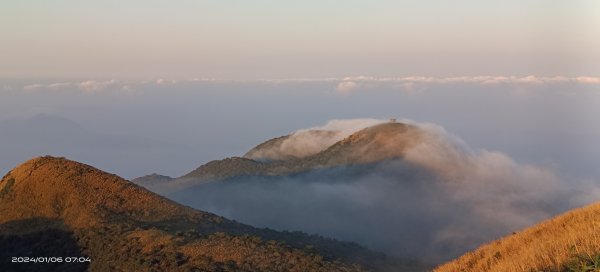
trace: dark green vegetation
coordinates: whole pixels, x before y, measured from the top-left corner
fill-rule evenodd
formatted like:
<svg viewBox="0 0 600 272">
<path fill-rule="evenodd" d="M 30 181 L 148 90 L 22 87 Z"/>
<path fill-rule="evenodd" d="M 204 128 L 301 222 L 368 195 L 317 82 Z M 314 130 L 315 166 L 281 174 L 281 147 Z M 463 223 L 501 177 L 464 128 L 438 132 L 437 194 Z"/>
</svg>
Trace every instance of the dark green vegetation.
<svg viewBox="0 0 600 272">
<path fill-rule="evenodd" d="M 563 270 L 565 272 L 596 272 L 600 271 L 600 253 L 594 255 L 580 255 L 575 257 L 570 261 L 566 264 Z"/>
<path fill-rule="evenodd" d="M 23 262 L 25 260 L 16 260 L 13 263 L 13 257 L 86 257 L 81 246 L 77 243 L 76 236 L 58 221 L 38 218 L 14 221 L 0 225 L 0 267 L 2 271 L 85 271 L 88 267 L 89 263 L 85 262 L 47 262 L 43 263 Z M 29 230 L 25 233 L 21 232 L 25 229 Z"/>
<path fill-rule="evenodd" d="M 14 179 L 8 179 L 5 184 L 0 191 L 0 197 L 2 197 L 8 193 L 11 188 L 14 184 Z"/>
</svg>

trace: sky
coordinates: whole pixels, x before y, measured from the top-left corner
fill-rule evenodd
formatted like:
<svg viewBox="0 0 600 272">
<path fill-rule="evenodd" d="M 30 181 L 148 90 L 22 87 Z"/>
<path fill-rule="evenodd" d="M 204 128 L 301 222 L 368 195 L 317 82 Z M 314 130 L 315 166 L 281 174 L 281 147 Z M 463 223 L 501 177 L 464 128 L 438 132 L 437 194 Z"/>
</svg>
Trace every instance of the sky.
<svg viewBox="0 0 600 272">
<path fill-rule="evenodd" d="M 190 0 L 168 1 L 83 1 L 67 0 L 47 1 L 35 0 L 13 1 L 0 1 L 0 78 L 74 78 L 81 79 L 168 78 L 179 79 L 206 78 L 235 79 L 282 78 L 321 78 L 365 75 L 376 76 L 475 76 L 480 75 L 599 76 L 600 69 L 600 3 L 596 1 L 546 1 L 538 0 L 476 1 L 472 0 L 454 1 L 333 1 L 329 0 L 285 1 L 266 0 L 248 1 L 194 1 Z"/>
</svg>

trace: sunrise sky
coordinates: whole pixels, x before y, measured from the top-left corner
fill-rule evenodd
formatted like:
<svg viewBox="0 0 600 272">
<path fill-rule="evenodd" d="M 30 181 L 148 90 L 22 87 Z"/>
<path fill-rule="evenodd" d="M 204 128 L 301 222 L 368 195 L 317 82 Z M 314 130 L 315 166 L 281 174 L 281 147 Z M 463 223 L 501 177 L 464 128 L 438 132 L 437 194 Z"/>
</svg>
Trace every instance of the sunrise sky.
<svg viewBox="0 0 600 272">
<path fill-rule="evenodd" d="M 252 79 L 261 78 L 317 78 L 365 75 L 380 76 L 401 76 L 414 75 L 437 76 L 491 75 L 596 76 L 600 74 L 600 9 L 599 1 L 522 1 L 518 0 L 496 1 L 362 1 L 354 0 L 340 1 L 322 0 L 292 1 L 259 0 L 255 1 L 124 1 L 29 0 L 25 1 L 3 1 L 0 5 L 0 78 L 148 78 L 163 77 L 179 79 L 200 77 L 205 78 Z"/>
</svg>

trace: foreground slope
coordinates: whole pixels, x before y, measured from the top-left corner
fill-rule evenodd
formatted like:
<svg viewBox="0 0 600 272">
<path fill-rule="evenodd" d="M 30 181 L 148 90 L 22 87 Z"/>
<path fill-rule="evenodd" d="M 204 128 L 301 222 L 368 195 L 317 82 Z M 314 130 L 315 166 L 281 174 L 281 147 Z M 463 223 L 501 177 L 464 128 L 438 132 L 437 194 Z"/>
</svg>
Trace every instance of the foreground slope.
<svg viewBox="0 0 600 272">
<path fill-rule="evenodd" d="M 0 267 L 7 271 L 16 270 L 45 271 L 49 270 L 76 271 L 87 269 L 94 271 L 145 271 L 149 270 L 166 271 L 355 271 L 365 269 L 379 270 L 396 269 L 382 254 L 374 253 L 356 245 L 304 234 L 297 232 L 292 233 L 253 228 L 215 215 L 186 207 L 159 196 L 119 177 L 80 163 L 60 158 L 43 157 L 31 160 L 10 171 L 0 182 L 0 246 L 3 250 Z M 76 264 L 58 263 L 6 263 L 14 256 L 89 256 L 91 263 Z"/>
<path fill-rule="evenodd" d="M 470 252 L 455 260 L 439 267 L 435 271 L 439 272 L 470 271 L 503 271 L 597 271 L 600 267 L 600 202 L 586 207 L 576 209 L 509 236 L 487 244 L 474 251 Z"/>
</svg>

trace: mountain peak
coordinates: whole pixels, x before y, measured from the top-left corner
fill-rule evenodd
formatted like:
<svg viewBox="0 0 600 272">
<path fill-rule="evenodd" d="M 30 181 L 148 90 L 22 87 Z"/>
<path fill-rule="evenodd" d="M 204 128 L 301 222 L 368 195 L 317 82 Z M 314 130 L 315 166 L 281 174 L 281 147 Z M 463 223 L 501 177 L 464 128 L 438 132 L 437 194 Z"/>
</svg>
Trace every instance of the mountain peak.
<svg viewBox="0 0 600 272">
<path fill-rule="evenodd" d="M 16 167 L 3 177 L 0 184 L 0 247 L 15 250 L 9 252 L 15 256 L 27 255 L 42 256 L 51 255 L 54 244 L 69 245 L 69 256 L 91 256 L 90 271 L 147 271 L 152 270 L 189 271 L 293 271 L 295 266 L 311 271 L 355 271 L 360 269 L 353 263 L 359 263 L 368 266 L 395 265 L 395 261 L 357 245 L 299 233 L 280 232 L 248 226 L 210 213 L 192 209 L 162 197 L 115 175 L 104 172 L 91 166 L 66 159 L 46 156 L 35 158 Z M 0 252 L 0 266 L 15 270 L 24 270 L 22 264 L 3 263 L 10 257 Z M 53 237 L 57 239 L 41 239 L 45 237 Z M 56 268 L 50 270 L 69 270 Z"/>
<path fill-rule="evenodd" d="M 221 180 L 243 176 L 279 176 L 293 174 L 318 169 L 358 164 L 370 164 L 385 160 L 402 158 L 408 149 L 422 142 L 427 132 L 415 125 L 396 122 L 385 122 L 361 129 L 339 140 L 341 131 L 305 130 L 292 134 L 275 138 L 262 143 L 252 149 L 242 157 L 235 157 L 212 161 L 199 167 L 187 174 L 170 182 L 154 183 L 143 183 L 148 179 L 144 178 L 135 179 L 136 183 L 158 190 L 175 191 L 208 181 Z M 310 150 L 303 153 L 297 150 Z"/>
<path fill-rule="evenodd" d="M 368 127 L 356 132 L 336 143 L 317 155 L 320 159 L 328 161 L 327 165 L 353 164 L 370 163 L 388 159 L 398 158 L 402 157 L 407 149 L 421 142 L 424 131 L 423 131 L 416 126 L 402 123 L 390 122 Z"/>
<path fill-rule="evenodd" d="M 32 159 L 11 170 L 0 182 L 0 206 L 5 206 L 3 220 L 27 217 L 61 218 L 70 224 L 78 226 L 88 226 L 111 220 L 125 214 L 139 220 L 144 218 L 167 219 L 171 214 L 185 212 L 173 202 L 148 191 L 115 175 L 104 172 L 90 166 L 63 158 L 46 156 Z"/>
</svg>

